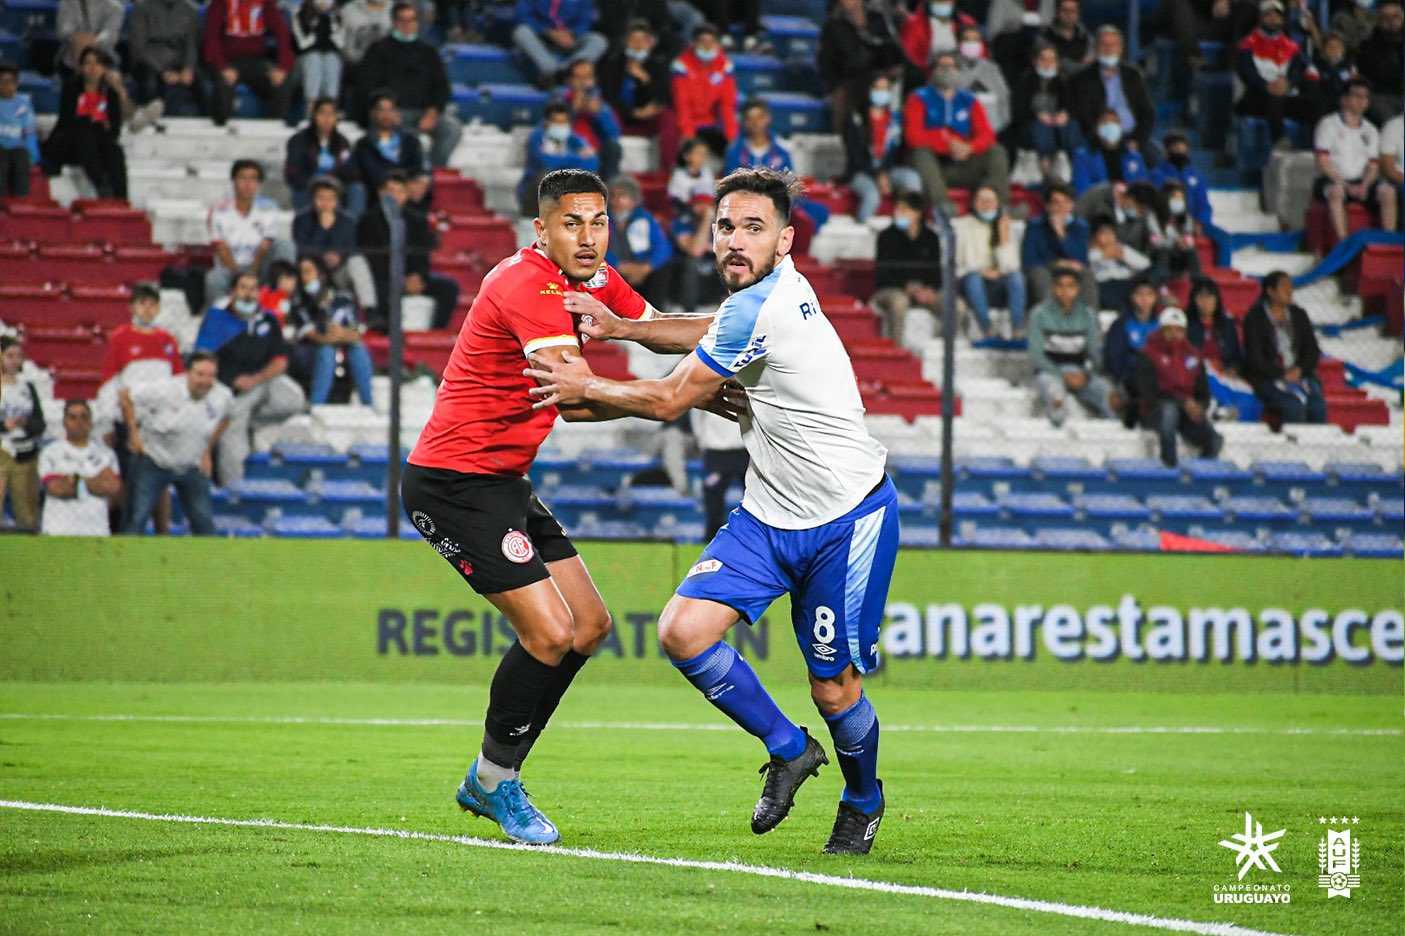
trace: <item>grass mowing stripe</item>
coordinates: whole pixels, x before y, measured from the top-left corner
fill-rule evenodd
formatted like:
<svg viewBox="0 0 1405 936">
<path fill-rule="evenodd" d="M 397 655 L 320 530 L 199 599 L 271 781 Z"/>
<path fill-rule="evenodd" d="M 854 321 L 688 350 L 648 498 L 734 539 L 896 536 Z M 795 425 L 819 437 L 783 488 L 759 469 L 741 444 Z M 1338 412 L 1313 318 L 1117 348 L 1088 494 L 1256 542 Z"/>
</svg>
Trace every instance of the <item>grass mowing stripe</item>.
<svg viewBox="0 0 1405 936">
<path fill-rule="evenodd" d="M 1156 734 L 1210 734 L 1365 736 L 1397 736 L 1405 734 L 1405 729 L 1370 729 L 1336 728 L 1330 729 L 1197 726 L 1093 726 L 981 725 L 959 724 L 937 725 L 884 725 L 883 731 L 949 733 Z M 77 715 L 58 713 L 0 713 L 0 720 L 60 720 L 118 722 L 143 722 L 344 725 L 352 726 L 473 727 L 481 725 L 481 720 L 450 719 L 356 718 L 309 716 L 211 716 L 100 714 Z M 716 723 L 607 722 L 553 722 L 553 729 L 601 730 L 736 731 L 736 726 Z"/>
<path fill-rule="evenodd" d="M 534 846 L 468 837 L 400 830 L 283 822 L 269 819 L 246 819 L 158 814 L 130 811 L 0 799 L 0 808 L 28 811 L 202 825 L 308 831 L 446 843 L 505 850 L 544 853 L 595 860 L 666 866 L 699 870 L 737 873 L 834 887 L 969 902 L 1168 931 L 1200 934 L 1204 936 L 1285 936 L 1277 933 L 1240 927 L 1233 924 L 1200 922 L 1055 902 L 845 877 L 734 862 L 717 862 L 550 846 Z"/>
</svg>

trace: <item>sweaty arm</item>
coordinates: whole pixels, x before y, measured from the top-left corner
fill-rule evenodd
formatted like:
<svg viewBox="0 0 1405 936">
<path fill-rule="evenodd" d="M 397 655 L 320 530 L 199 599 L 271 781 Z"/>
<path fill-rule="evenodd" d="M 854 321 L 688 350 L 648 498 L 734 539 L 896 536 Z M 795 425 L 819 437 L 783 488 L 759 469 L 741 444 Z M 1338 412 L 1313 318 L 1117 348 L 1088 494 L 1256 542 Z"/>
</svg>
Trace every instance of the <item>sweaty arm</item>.
<svg viewBox="0 0 1405 936">
<path fill-rule="evenodd" d="M 588 407 L 598 420 L 632 415 L 663 422 L 672 421 L 699 404 L 704 404 L 718 396 L 726 377 L 704 363 L 696 353 L 684 359 L 673 372 L 664 378 L 621 382 L 602 378 L 592 373 L 579 356 L 566 349 L 558 362 L 548 361 L 545 355 L 534 356 L 526 373 L 542 384 L 530 392 L 540 398 L 533 408 L 555 405 L 562 408 L 563 415 L 580 407 Z"/>
</svg>

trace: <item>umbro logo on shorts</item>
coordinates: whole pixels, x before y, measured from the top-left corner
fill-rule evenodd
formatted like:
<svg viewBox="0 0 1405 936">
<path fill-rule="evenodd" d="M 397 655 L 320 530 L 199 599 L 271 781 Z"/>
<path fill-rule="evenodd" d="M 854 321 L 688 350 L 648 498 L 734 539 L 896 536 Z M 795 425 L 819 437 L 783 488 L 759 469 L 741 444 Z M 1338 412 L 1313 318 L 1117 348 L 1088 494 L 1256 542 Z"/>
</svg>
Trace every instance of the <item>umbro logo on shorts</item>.
<svg viewBox="0 0 1405 936">
<path fill-rule="evenodd" d="M 721 561 L 714 559 L 708 559 L 696 563 L 689 571 L 685 577 L 690 577 L 694 575 L 714 572 L 722 568 L 723 564 Z"/>
</svg>

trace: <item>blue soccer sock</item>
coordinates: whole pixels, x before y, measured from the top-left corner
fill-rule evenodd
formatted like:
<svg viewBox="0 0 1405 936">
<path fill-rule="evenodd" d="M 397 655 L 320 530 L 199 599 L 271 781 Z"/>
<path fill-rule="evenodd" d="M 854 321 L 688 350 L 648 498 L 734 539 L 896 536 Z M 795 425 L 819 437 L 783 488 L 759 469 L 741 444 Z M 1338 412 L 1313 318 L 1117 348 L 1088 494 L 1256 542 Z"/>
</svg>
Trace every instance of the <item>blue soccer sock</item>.
<svg viewBox="0 0 1405 936">
<path fill-rule="evenodd" d="M 839 765 L 846 782 L 842 799 L 867 813 L 874 811 L 882 800 L 876 774 L 878 753 L 879 725 L 874 708 L 865 695 L 861 694 L 860 699 L 843 713 L 825 718 L 834 742 Z"/>
<path fill-rule="evenodd" d="M 806 734 L 782 713 L 761 684 L 753 669 L 730 645 L 720 641 L 694 658 L 681 661 L 673 661 L 673 665 L 714 705 L 750 734 L 762 740 L 770 754 L 788 760 L 799 756 L 805 751 Z"/>
</svg>

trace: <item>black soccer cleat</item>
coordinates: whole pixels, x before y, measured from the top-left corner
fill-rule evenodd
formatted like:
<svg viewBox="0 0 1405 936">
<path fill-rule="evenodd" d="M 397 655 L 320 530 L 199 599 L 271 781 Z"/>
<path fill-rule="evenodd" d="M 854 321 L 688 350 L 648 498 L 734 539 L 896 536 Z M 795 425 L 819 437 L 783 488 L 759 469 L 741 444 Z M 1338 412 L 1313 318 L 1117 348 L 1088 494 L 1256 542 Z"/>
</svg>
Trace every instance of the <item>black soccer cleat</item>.
<svg viewBox="0 0 1405 936">
<path fill-rule="evenodd" d="M 869 854 L 884 813 L 885 803 L 882 799 L 874 812 L 865 813 L 855 806 L 841 799 L 831 835 L 823 850 L 824 854 L 863 855 Z M 880 797 L 883 785 L 879 780 Z"/>
<path fill-rule="evenodd" d="M 818 776 L 819 767 L 830 763 L 823 748 L 801 725 L 806 737 L 806 745 L 802 754 L 788 761 L 774 755 L 758 772 L 766 776 L 762 794 L 753 812 L 751 827 L 755 834 L 763 834 L 773 829 L 787 817 L 793 805 L 796 791 L 808 777 Z"/>
</svg>

